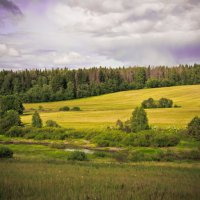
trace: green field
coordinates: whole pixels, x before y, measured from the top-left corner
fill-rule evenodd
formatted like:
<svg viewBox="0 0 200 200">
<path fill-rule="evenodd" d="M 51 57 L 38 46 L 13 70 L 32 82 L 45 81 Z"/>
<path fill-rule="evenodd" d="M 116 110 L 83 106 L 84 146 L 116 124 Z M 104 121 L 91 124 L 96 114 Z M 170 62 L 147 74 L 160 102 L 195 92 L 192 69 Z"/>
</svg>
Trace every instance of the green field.
<svg viewBox="0 0 200 200">
<path fill-rule="evenodd" d="M 85 128 L 104 128 L 108 126 L 114 126 L 116 121 L 119 119 L 124 120 L 124 121 L 130 118 L 132 112 L 135 107 L 140 105 L 142 101 L 151 97 L 157 99 L 164 97 L 172 99 L 180 108 L 150 109 L 146 110 L 148 114 L 150 124 L 155 126 L 166 127 L 185 127 L 188 122 L 195 116 L 200 115 L 200 85 L 191 85 L 187 86 L 178 86 L 163 88 L 147 89 L 127 91 L 119 92 L 105 95 L 74 100 L 62 101 L 57 102 L 43 103 L 25 104 L 26 114 L 22 118 L 23 123 L 31 124 L 31 109 L 38 109 L 39 106 L 42 106 L 44 110 L 40 112 L 43 121 L 50 119 L 57 121 L 61 126 L 68 128 L 82 129 Z M 60 107 L 67 106 L 71 107 L 78 106 L 83 110 L 79 112 L 72 111 L 66 112 L 62 112 L 58 111 Z"/>
</svg>

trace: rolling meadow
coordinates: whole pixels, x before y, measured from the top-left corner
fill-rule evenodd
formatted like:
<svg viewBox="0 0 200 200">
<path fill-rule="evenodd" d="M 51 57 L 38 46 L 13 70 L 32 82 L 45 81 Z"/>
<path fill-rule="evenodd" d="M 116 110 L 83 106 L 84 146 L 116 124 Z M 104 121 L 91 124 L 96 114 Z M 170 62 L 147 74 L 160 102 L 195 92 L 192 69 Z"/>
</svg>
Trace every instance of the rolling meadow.
<svg viewBox="0 0 200 200">
<path fill-rule="evenodd" d="M 140 105 L 142 101 L 151 97 L 157 99 L 164 97 L 172 99 L 176 105 L 180 106 L 180 108 L 166 108 L 150 109 L 146 110 L 149 120 L 150 125 L 162 127 L 185 127 L 186 125 L 192 118 L 200 113 L 200 85 L 191 85 L 187 86 L 176 86 L 164 88 L 160 88 L 136 90 L 126 91 L 103 95 L 95 97 L 92 97 L 74 100 L 63 101 L 44 103 L 37 103 L 25 104 L 26 114 L 22 118 L 23 123 L 31 124 L 31 114 L 33 109 L 39 110 L 38 109 L 41 105 L 44 111 L 39 111 L 43 120 L 46 121 L 49 119 L 54 120 L 63 127 L 70 128 L 81 129 L 88 128 L 86 129 L 94 128 L 96 129 L 101 128 L 105 128 L 108 126 L 114 126 L 118 119 L 125 120 L 129 119 L 134 108 Z M 81 108 L 80 112 L 71 111 L 67 112 L 60 112 L 59 108 L 65 106 L 73 107 L 77 106 Z"/>
</svg>

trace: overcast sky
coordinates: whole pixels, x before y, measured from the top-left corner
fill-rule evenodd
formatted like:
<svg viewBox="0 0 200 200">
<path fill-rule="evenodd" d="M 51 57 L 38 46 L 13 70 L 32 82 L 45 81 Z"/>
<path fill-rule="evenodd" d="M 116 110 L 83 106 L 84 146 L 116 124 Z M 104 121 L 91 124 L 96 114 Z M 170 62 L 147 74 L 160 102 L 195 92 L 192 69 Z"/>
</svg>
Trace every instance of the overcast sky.
<svg viewBox="0 0 200 200">
<path fill-rule="evenodd" d="M 0 0 L 0 69 L 46 68 L 55 67 L 61 67 L 65 66 L 71 68 L 101 66 L 111 66 L 115 67 L 119 66 L 150 65 L 171 65 L 200 63 L 200 0 L 94 0 Z"/>
</svg>

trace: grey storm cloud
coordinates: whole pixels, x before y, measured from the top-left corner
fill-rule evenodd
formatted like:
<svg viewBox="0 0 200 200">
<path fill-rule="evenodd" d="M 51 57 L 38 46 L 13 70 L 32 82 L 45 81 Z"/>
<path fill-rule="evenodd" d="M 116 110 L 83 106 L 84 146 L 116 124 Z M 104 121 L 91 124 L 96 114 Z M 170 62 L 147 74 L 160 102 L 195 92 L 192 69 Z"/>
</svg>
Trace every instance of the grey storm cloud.
<svg viewBox="0 0 200 200">
<path fill-rule="evenodd" d="M 23 15 L 21 10 L 20 9 L 16 4 L 11 1 L 7 0 L 0 0 L 0 7 L 2 7 L 8 11 L 16 15 Z"/>
</svg>

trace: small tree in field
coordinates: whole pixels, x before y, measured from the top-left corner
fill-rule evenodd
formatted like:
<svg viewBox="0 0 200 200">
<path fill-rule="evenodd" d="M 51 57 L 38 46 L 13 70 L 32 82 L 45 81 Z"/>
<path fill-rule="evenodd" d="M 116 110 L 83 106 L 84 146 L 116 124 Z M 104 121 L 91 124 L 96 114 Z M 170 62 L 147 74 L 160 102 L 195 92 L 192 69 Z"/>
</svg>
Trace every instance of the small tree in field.
<svg viewBox="0 0 200 200">
<path fill-rule="evenodd" d="M 194 137 L 199 140 L 200 140 L 200 117 L 196 117 L 198 116 L 194 117 L 188 125 L 187 130 L 188 130 L 188 134 Z"/>
<path fill-rule="evenodd" d="M 121 120 L 117 120 L 116 125 L 117 129 L 122 130 L 123 130 L 123 122 Z"/>
<path fill-rule="evenodd" d="M 32 117 L 32 126 L 34 127 L 41 128 L 42 126 L 42 121 L 38 112 L 36 110 Z"/>
<path fill-rule="evenodd" d="M 131 121 L 131 131 L 133 132 L 137 132 L 142 130 L 146 130 L 149 129 L 148 120 L 147 115 L 144 109 L 145 108 L 140 107 L 136 107 L 132 114 Z"/>
</svg>

